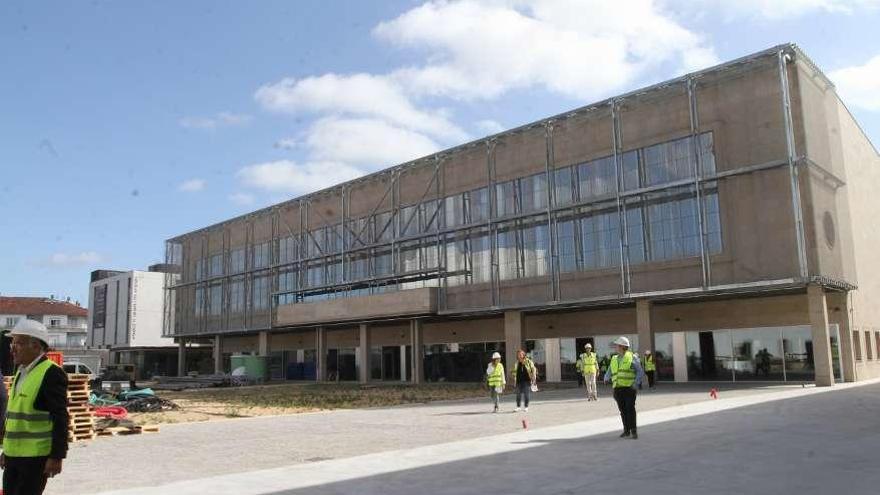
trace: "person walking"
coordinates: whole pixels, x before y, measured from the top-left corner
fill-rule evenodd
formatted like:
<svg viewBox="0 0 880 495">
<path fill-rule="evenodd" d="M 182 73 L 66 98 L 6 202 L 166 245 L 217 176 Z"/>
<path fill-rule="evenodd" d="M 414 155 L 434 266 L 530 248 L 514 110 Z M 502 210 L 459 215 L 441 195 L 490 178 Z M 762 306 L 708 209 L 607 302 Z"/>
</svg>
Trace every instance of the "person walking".
<svg viewBox="0 0 880 495">
<path fill-rule="evenodd" d="M 598 362 L 596 354 L 592 350 L 592 344 L 586 343 L 584 347 L 585 352 L 580 355 L 581 368 L 583 379 L 585 384 L 588 401 L 595 401 L 598 399 L 597 395 L 596 376 L 598 372 Z"/>
<path fill-rule="evenodd" d="M 537 370 L 532 360 L 526 354 L 525 350 L 520 349 L 517 354 L 517 362 L 512 373 L 516 395 L 516 405 L 515 412 L 519 411 L 522 404 L 524 407 L 524 412 L 528 412 L 530 397 L 530 393 L 532 386 L 536 385 L 537 379 Z"/>
<path fill-rule="evenodd" d="M 654 360 L 654 354 L 649 350 L 644 351 L 644 371 L 647 378 L 649 390 L 654 390 L 656 377 L 656 364 Z"/>
<path fill-rule="evenodd" d="M 643 373 L 641 365 L 638 360 L 630 350 L 630 343 L 628 338 L 621 336 L 612 343 L 615 344 L 617 353 L 611 357 L 608 370 L 604 378 L 605 383 L 611 382 L 613 387 L 613 394 L 619 410 L 623 425 L 623 432 L 620 437 L 638 439 L 635 406 L 637 393 L 636 386 L 641 383 Z"/>
<path fill-rule="evenodd" d="M 489 364 L 486 371 L 487 380 L 487 384 L 490 390 L 490 394 L 494 404 L 494 408 L 493 412 L 499 412 L 500 398 L 506 385 L 506 379 L 503 365 L 501 362 L 501 354 L 495 351 L 492 356 L 492 360 Z"/>
<path fill-rule="evenodd" d="M 0 465 L 3 469 L 3 494 L 8 495 L 41 495 L 49 478 L 61 473 L 68 446 L 67 377 L 62 368 L 46 357 L 48 349 L 48 331 L 42 323 L 24 318 L 11 330 L 13 363 L 18 367 L 11 385 L 4 426 L 3 453 L 0 457 Z"/>
</svg>

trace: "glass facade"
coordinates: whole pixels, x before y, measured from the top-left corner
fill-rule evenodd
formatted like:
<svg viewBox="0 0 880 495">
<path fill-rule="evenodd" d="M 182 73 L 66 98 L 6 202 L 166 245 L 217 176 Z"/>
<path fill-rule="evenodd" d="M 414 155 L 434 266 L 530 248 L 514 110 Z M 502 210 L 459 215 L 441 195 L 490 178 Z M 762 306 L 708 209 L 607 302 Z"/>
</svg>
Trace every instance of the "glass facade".
<svg viewBox="0 0 880 495">
<path fill-rule="evenodd" d="M 424 347 L 424 372 L 425 380 L 429 382 L 482 382 L 485 376 L 486 365 L 491 361 L 491 354 L 498 351 L 503 357 L 505 353 L 505 342 L 488 342 L 486 343 L 456 343 L 429 345 Z"/>
<path fill-rule="evenodd" d="M 793 326 L 695 332 L 686 332 L 687 360 L 688 379 L 692 381 L 746 381 L 750 380 L 771 381 L 813 381 L 815 377 L 812 334 L 809 326 Z M 837 380 L 842 380 L 840 362 L 838 329 L 835 324 L 830 327 L 833 372 Z"/>
<path fill-rule="evenodd" d="M 213 289 L 210 281 L 188 286 L 189 294 L 177 299 L 189 309 L 178 313 L 199 317 L 205 308 L 214 315 L 228 303 L 229 314 L 245 313 L 283 304 L 316 301 L 433 286 L 448 287 L 550 277 L 554 272 L 567 273 L 620 269 L 622 247 L 630 265 L 700 257 L 700 230 L 694 186 L 681 183 L 694 176 L 692 137 L 687 137 L 620 153 L 622 193 L 620 208 L 615 199 L 618 193 L 615 157 L 608 156 L 506 181 L 441 198 L 434 198 L 334 224 L 319 226 L 296 234 L 287 229 L 273 241 L 255 243 L 248 252 L 242 248 L 185 262 L 198 281 L 224 276 L 223 289 Z M 723 251 L 717 185 L 705 181 L 700 189 L 709 254 Z M 713 135 L 705 132 L 696 138 L 704 175 L 714 172 Z M 244 275 L 244 296 L 239 285 L 232 286 L 230 277 Z M 218 307 L 215 290 L 229 291 Z M 199 298 L 209 302 L 199 306 Z"/>
</svg>

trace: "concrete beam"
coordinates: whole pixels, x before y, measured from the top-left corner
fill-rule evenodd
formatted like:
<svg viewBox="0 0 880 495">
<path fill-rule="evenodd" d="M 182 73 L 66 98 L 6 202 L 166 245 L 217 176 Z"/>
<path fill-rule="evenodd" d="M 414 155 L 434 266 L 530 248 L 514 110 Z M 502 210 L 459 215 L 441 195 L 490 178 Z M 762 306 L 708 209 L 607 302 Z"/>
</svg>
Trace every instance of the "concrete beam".
<svg viewBox="0 0 880 495">
<path fill-rule="evenodd" d="M 316 327 L 316 381 L 320 382 L 326 380 L 326 373 L 327 347 L 326 330 L 322 327 Z"/>
<path fill-rule="evenodd" d="M 413 384 L 424 383 L 424 356 L 423 329 L 422 320 L 414 319 L 410 321 L 410 343 L 412 350 L 412 354 L 410 375 L 410 379 Z"/>
<path fill-rule="evenodd" d="M 185 339 L 181 338 L 178 343 L 178 376 L 186 376 L 186 343 Z"/>
<path fill-rule="evenodd" d="M 826 295 L 826 301 L 829 308 L 828 314 L 830 322 L 838 325 L 839 333 L 839 349 L 844 382 L 853 382 L 857 379 L 856 374 L 855 351 L 854 347 L 848 299 L 848 293 L 834 293 Z"/>
<path fill-rule="evenodd" d="M 369 383 L 371 374 L 370 357 L 371 344 L 369 328 L 367 324 L 360 324 L 359 331 L 358 362 L 359 363 L 358 374 L 360 383 Z"/>
<path fill-rule="evenodd" d="M 816 386 L 830 386 L 834 384 L 829 332 L 828 327 L 828 314 L 824 289 L 818 285 L 809 285 L 807 289 L 809 313 L 811 325 L 815 379 Z"/>
<path fill-rule="evenodd" d="M 639 341 L 638 351 L 640 356 L 644 355 L 645 351 L 650 350 L 653 354 L 654 350 L 654 333 L 651 321 L 652 301 L 645 299 L 640 299 L 636 301 L 636 324 Z"/>
<path fill-rule="evenodd" d="M 220 374 L 223 372 L 222 353 L 222 343 L 220 334 L 214 337 L 213 349 L 214 369 L 214 374 Z"/>
<path fill-rule="evenodd" d="M 504 315 L 505 356 L 504 365 L 506 370 L 511 369 L 516 360 L 517 352 L 523 345 L 524 314 L 520 311 L 506 311 Z"/>
</svg>

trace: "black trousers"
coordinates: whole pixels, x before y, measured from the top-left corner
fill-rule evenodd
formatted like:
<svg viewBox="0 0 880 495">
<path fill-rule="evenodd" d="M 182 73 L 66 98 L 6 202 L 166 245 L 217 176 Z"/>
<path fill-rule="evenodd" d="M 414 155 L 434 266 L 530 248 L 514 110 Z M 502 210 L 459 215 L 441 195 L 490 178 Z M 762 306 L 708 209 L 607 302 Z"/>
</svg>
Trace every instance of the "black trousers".
<svg viewBox="0 0 880 495">
<path fill-rule="evenodd" d="M 530 393 L 530 389 L 531 385 L 529 381 L 521 381 L 516 383 L 516 404 L 519 408 L 521 404 L 521 399 L 524 399 L 524 407 L 529 407 Z"/>
<path fill-rule="evenodd" d="M 655 385 L 655 377 L 656 371 L 652 370 L 650 371 L 645 371 L 646 376 L 647 376 L 649 388 L 653 388 Z"/>
<path fill-rule="evenodd" d="M 635 407 L 636 399 L 636 390 L 629 387 L 623 387 L 619 388 L 614 388 L 613 395 L 619 409 L 625 433 L 626 432 L 633 432 L 637 430 L 636 421 L 636 411 Z"/>
<path fill-rule="evenodd" d="M 43 474 L 47 458 L 48 457 L 5 457 L 6 466 L 3 472 L 3 495 L 38 495 L 42 494 L 47 482 L 47 477 Z"/>
</svg>

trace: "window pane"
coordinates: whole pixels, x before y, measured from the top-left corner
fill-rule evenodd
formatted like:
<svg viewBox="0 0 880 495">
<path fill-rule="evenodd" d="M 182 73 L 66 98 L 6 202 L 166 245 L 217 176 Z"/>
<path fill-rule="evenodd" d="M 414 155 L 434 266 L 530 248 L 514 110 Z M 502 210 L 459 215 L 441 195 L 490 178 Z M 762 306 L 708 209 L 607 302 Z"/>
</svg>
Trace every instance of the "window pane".
<svg viewBox="0 0 880 495">
<path fill-rule="evenodd" d="M 619 262 L 619 231 L 620 233 L 617 211 L 598 213 L 581 219 L 581 238 L 583 258 L 583 266 L 585 270 L 618 266 Z"/>
<path fill-rule="evenodd" d="M 499 280 L 508 280 L 517 278 L 517 262 L 516 233 L 511 226 L 506 230 L 497 232 L 497 252 L 499 268 Z"/>
<path fill-rule="evenodd" d="M 560 272 L 571 272 L 577 270 L 577 255 L 576 251 L 577 247 L 575 239 L 575 220 L 565 220 L 557 222 L 557 234 L 559 249 L 559 268 Z"/>
<path fill-rule="evenodd" d="M 532 277 L 543 276 L 547 274 L 547 269 L 549 246 L 548 226 L 544 223 L 522 229 L 523 247 L 523 277 Z"/>
<path fill-rule="evenodd" d="M 572 186 L 573 174 L 573 167 L 558 168 L 554 172 L 554 187 L 555 205 L 565 205 L 573 203 L 573 190 Z"/>
<path fill-rule="evenodd" d="M 522 196 L 522 213 L 532 212 L 546 210 L 547 206 L 547 194 L 548 190 L 547 185 L 546 174 L 542 173 L 520 179 L 520 189 Z"/>
<path fill-rule="evenodd" d="M 657 185 L 682 179 L 693 177 L 693 169 L 691 158 L 692 154 L 691 137 L 680 139 L 643 148 L 644 181 L 643 186 Z"/>
<path fill-rule="evenodd" d="M 516 181 L 507 181 L 507 182 L 496 184 L 496 212 L 499 217 L 515 214 L 517 212 L 516 205 L 516 196 L 515 192 L 516 186 Z"/>
<path fill-rule="evenodd" d="M 578 176 L 579 194 L 581 200 L 587 200 L 591 198 L 614 194 L 616 190 L 615 182 L 616 178 L 614 167 L 614 161 L 613 157 L 606 157 L 582 164 L 578 166 Z"/>
<path fill-rule="evenodd" d="M 489 217 L 489 196 L 487 187 L 483 187 L 469 192 L 469 204 L 468 204 L 471 223 L 486 221 Z"/>
</svg>

